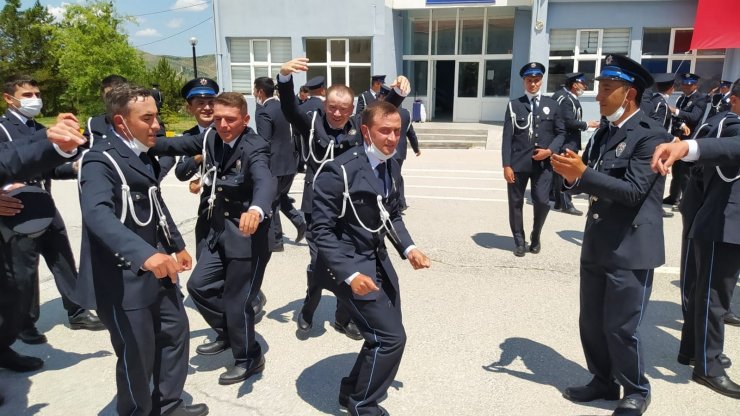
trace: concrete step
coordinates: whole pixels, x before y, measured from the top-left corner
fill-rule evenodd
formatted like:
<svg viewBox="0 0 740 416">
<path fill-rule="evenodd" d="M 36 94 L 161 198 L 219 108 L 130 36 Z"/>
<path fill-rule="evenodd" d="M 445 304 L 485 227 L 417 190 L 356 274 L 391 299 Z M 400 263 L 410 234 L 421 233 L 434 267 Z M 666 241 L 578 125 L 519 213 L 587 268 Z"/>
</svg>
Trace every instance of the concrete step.
<svg viewBox="0 0 740 416">
<path fill-rule="evenodd" d="M 486 141 L 454 140 L 444 139 L 446 140 L 420 140 L 420 145 L 421 149 L 472 149 L 476 148 L 478 149 L 482 149 L 486 147 Z"/>
<path fill-rule="evenodd" d="M 456 134 L 452 133 L 448 134 L 427 134 L 417 133 L 417 137 L 418 137 L 420 141 L 424 141 L 435 140 L 439 141 L 448 140 L 457 140 L 476 141 L 480 141 L 485 142 L 487 139 L 487 135 L 478 135 Z"/>
<path fill-rule="evenodd" d="M 464 135 L 483 136 L 487 136 L 489 130 L 481 129 L 467 129 L 445 128 L 428 128 L 420 127 L 416 123 L 413 128 L 417 134 L 450 135 Z"/>
</svg>

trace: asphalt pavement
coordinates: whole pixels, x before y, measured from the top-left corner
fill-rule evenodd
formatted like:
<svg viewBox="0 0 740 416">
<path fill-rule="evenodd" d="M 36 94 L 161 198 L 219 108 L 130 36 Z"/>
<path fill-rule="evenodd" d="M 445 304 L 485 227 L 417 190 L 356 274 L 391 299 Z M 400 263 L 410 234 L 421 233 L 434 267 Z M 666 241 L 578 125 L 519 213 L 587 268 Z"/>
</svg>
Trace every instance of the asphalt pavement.
<svg viewBox="0 0 740 416">
<path fill-rule="evenodd" d="M 408 340 L 402 365 L 383 405 L 393 415 L 610 415 L 616 403 L 600 401 L 579 406 L 560 397 L 565 387 L 589 382 L 578 333 L 579 295 L 579 257 L 585 219 L 551 211 L 543 232 L 541 254 L 513 257 L 506 201 L 506 187 L 500 165 L 500 150 L 423 150 L 421 157 L 410 156 L 403 168 L 409 207 L 404 219 L 418 247 L 432 259 L 432 268 L 417 272 L 399 258 L 393 258 L 401 280 L 402 309 Z M 307 244 L 292 244 L 295 231 L 285 219 L 286 251 L 272 255 L 263 286 L 267 298 L 266 313 L 256 327 L 267 359 L 264 373 L 242 384 L 218 386 L 217 377 L 233 361 L 229 352 L 207 357 L 195 355 L 195 347 L 215 335 L 186 298 L 191 329 L 190 368 L 184 399 L 188 402 L 207 402 L 212 415 L 305 415 L 344 414 L 337 402 L 340 378 L 348 373 L 361 344 L 336 332 L 331 325 L 335 301 L 330 292 L 325 292 L 309 339 L 297 339 L 295 318 L 305 293 Z M 115 358 L 107 332 L 70 331 L 56 288 L 47 268 L 41 265 L 41 318 L 37 327 L 48 336 L 48 344 L 33 346 L 17 342 L 13 348 L 22 353 L 44 358 L 45 368 L 35 373 L 19 374 L 0 369 L 0 390 L 7 398 L 0 415 L 115 415 Z M 651 300 L 641 326 L 647 375 L 654 391 L 648 415 L 735 415 L 740 408 L 740 402 L 719 395 L 690 381 L 691 368 L 676 363 L 681 324 L 678 279 L 681 221 L 679 216 L 665 220 L 666 264 L 656 271 Z M 161 186 L 167 203 L 192 252 L 197 199 L 171 173 Z M 53 195 L 65 219 L 73 248 L 79 249 L 81 220 L 75 181 L 55 182 Z M 740 328 L 727 326 L 725 352 L 740 363 Z M 525 227 L 531 228 L 532 207 L 525 204 Z M 292 195 L 300 201 L 301 175 L 293 185 Z M 740 380 L 740 364 L 727 371 L 735 380 Z M 587 210 L 586 198 L 575 198 L 577 208 Z M 734 309 L 740 311 L 740 296 L 735 294 Z M 190 274 L 180 275 L 183 286 Z"/>
</svg>

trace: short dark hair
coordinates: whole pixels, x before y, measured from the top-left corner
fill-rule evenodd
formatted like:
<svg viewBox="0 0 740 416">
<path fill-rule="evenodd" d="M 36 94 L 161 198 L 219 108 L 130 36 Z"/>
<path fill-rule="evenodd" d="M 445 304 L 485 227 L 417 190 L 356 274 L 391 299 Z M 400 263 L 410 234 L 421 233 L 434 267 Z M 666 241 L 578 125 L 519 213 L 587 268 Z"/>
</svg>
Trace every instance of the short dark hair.
<svg viewBox="0 0 740 416">
<path fill-rule="evenodd" d="M 369 126 L 367 127 L 372 127 L 375 117 L 379 115 L 382 117 L 395 113 L 399 113 L 398 108 L 392 104 L 388 102 L 384 101 L 376 101 L 364 108 L 361 114 L 361 124 Z"/>
<path fill-rule="evenodd" d="M 731 95 L 736 97 L 739 98 L 740 98 L 740 78 L 737 78 L 732 85 L 731 91 Z"/>
<path fill-rule="evenodd" d="M 4 93 L 12 95 L 16 92 L 18 88 L 24 85 L 29 85 L 33 87 L 38 87 L 38 84 L 36 80 L 29 76 L 24 74 L 16 75 L 12 77 L 4 83 Z"/>
<path fill-rule="evenodd" d="M 331 94 L 344 95 L 348 95 L 354 99 L 355 94 L 353 90 L 349 87 L 345 85 L 339 84 L 335 84 L 328 88 L 326 92 L 327 99 Z"/>
<path fill-rule="evenodd" d="M 102 79 L 100 87 L 101 94 L 106 88 L 112 88 L 118 85 L 123 84 L 129 82 L 125 77 L 115 74 L 111 74 Z"/>
<path fill-rule="evenodd" d="M 275 87 L 274 81 L 268 77 L 260 77 L 254 80 L 254 87 L 256 90 L 260 90 L 264 92 L 267 97 L 271 97 L 274 95 Z"/>
<path fill-rule="evenodd" d="M 243 114 L 248 114 L 248 109 L 247 102 L 242 94 L 237 92 L 223 92 L 217 96 L 214 100 L 214 106 L 217 104 L 223 105 L 228 107 L 232 107 L 239 108 Z"/>
<path fill-rule="evenodd" d="M 670 89 L 674 87 L 674 83 L 667 83 L 659 84 L 661 83 L 656 83 L 655 86 L 656 90 L 661 93 L 665 93 Z"/>
<path fill-rule="evenodd" d="M 125 83 L 114 86 L 106 95 L 104 99 L 107 119 L 112 121 L 115 115 L 127 115 L 129 111 L 128 107 L 131 102 L 141 98 L 151 97 L 151 90 L 147 88 Z"/>
<path fill-rule="evenodd" d="M 299 91 L 304 93 L 308 93 L 309 91 L 308 87 L 305 86 L 305 85 L 300 87 Z"/>
</svg>

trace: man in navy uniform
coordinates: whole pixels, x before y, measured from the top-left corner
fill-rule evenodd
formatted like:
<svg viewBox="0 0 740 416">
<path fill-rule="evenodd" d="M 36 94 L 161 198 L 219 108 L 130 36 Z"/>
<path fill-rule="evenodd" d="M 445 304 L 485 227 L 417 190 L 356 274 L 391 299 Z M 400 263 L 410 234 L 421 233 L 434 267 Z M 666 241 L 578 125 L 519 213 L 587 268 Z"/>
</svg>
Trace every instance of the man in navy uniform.
<svg viewBox="0 0 740 416">
<path fill-rule="evenodd" d="M 272 251 L 283 251 L 283 232 L 279 212 L 283 213 L 290 221 L 297 230 L 297 235 L 294 241 L 298 243 L 304 238 L 307 227 L 302 213 L 295 208 L 288 195 L 295 177 L 299 158 L 298 149 L 293 140 L 292 130 L 289 122 L 285 119 L 280 106 L 279 98 L 274 95 L 275 89 L 274 81 L 266 76 L 255 79 L 253 93 L 259 106 L 256 112 L 256 121 L 257 133 L 270 143 L 271 154 L 270 163 L 270 169 L 278 184 L 276 204 L 272 213 L 271 232 L 274 239 Z"/>
<path fill-rule="evenodd" d="M 385 242 L 386 236 L 402 258 L 407 259 L 414 269 L 430 267 L 430 260 L 414 244 L 403 222 L 400 211 L 398 182 L 400 178 L 399 166 L 393 158 L 400 134 L 401 120 L 396 107 L 387 102 L 377 102 L 363 110 L 361 132 L 365 146 L 356 146 L 325 165 L 325 170 L 317 175 L 316 181 L 311 229 L 318 249 L 317 269 L 328 271 L 320 274 L 322 284 L 332 289 L 358 325 L 365 341 L 349 376 L 342 379 L 339 396 L 340 405 L 346 407 L 352 416 L 388 415 L 378 402 L 383 399 L 398 370 L 406 341 L 406 336 L 401 317 L 400 292 L 398 277 L 391 263 Z"/>
<path fill-rule="evenodd" d="M 358 96 L 355 114 L 361 114 L 364 108 L 376 101 L 377 101 L 381 90 L 381 86 L 383 85 L 385 81 L 386 75 L 372 75 L 371 78 L 371 85 L 369 90 L 365 91 Z"/>
<path fill-rule="evenodd" d="M 348 86 L 336 85 L 330 88 L 323 106 L 309 112 L 302 112 L 308 102 L 299 107 L 295 101 L 284 99 L 280 101 L 282 110 L 286 118 L 303 137 L 305 141 L 302 152 L 307 163 L 307 168 L 301 209 L 310 229 L 311 219 L 314 176 L 319 170 L 323 163 L 359 145 L 363 141 L 359 133 L 360 115 L 352 116 L 354 93 Z M 306 236 L 309 246 L 310 262 L 307 268 L 307 295 L 297 319 L 298 334 L 304 336 L 310 331 L 313 323 L 313 315 L 320 301 L 322 288 L 317 275 L 325 272 L 314 267 L 316 260 L 316 247 L 310 232 Z M 278 88 L 281 97 L 291 97 L 293 92 L 292 73 L 308 71 L 307 60 L 303 58 L 297 58 L 282 65 L 278 79 Z M 356 340 L 362 339 L 361 333 L 351 318 L 350 312 L 338 301 L 335 316 L 334 329 Z M 385 100 L 398 107 L 411 88 L 406 77 L 399 76 L 391 86 L 392 90 Z"/>
<path fill-rule="evenodd" d="M 722 353 L 724 342 L 724 328 L 723 317 L 729 308 L 740 271 L 740 234 L 738 213 L 732 202 L 740 195 L 740 182 L 737 182 L 740 165 L 737 161 L 713 157 L 711 146 L 720 141 L 720 137 L 732 137 L 735 141 L 740 134 L 740 80 L 733 84 L 730 96 L 731 109 L 727 115 L 716 122 L 710 132 L 700 140 L 689 140 L 660 147 L 655 151 L 654 166 L 663 174 L 671 164 L 659 162 L 678 149 L 684 161 L 696 161 L 701 170 L 701 191 L 699 205 L 694 211 L 693 221 L 687 224 L 691 229 L 683 231 L 688 235 L 694 262 L 695 283 L 688 288 L 687 305 L 682 333 L 678 361 L 683 364 L 695 366 L 692 375 L 693 380 L 719 393 L 740 400 L 740 386 L 731 380 L 724 370 L 730 365 L 730 360 Z"/>
<path fill-rule="evenodd" d="M 554 93 L 552 97 L 560 106 L 560 112 L 563 119 L 566 133 L 564 142 L 560 151 L 564 152 L 567 148 L 577 153 L 581 150 L 581 132 L 591 128 L 595 128 L 599 126 L 599 121 L 591 121 L 587 122 L 582 120 L 582 107 L 579 98 L 584 92 L 588 88 L 586 79 L 583 73 L 568 73 L 566 77 L 563 87 Z M 555 199 L 554 210 L 569 214 L 579 216 L 584 214 L 574 207 L 570 194 L 562 191 L 562 176 L 555 174 L 553 180 L 553 190 L 555 194 Z"/>
<path fill-rule="evenodd" d="M 159 188 L 159 165 L 155 158 L 149 156 L 149 150 L 155 143 L 159 128 L 156 105 L 149 89 L 122 83 L 106 94 L 106 114 L 112 128 L 104 139 L 100 137 L 90 151 L 83 156 L 80 168 L 80 201 L 83 221 L 80 275 L 78 293 L 85 306 L 97 305 L 98 313 L 108 330 L 116 355 L 117 413 L 131 415 L 207 415 L 207 405 L 185 405 L 181 398 L 188 370 L 189 328 L 181 291 L 177 284 L 178 272 L 191 269 L 192 260 L 163 200 Z"/>
<path fill-rule="evenodd" d="M 551 155 L 557 152 L 562 148 L 565 138 L 565 130 L 558 103 L 550 97 L 543 96 L 540 91 L 545 68 L 541 63 L 532 62 L 523 66 L 519 72 L 524 84 L 525 95 L 509 102 L 505 116 L 503 133 L 502 158 L 504 177 L 508 184 L 509 220 L 515 243 L 514 254 L 519 257 L 525 256 L 526 242 L 522 211 L 527 184 L 531 179 L 532 185 L 531 193 L 534 213 L 534 222 L 530 238 L 531 244 L 528 251 L 536 254 L 540 252 L 541 246 L 540 235 L 549 211 L 549 198 L 553 175 L 549 159 Z"/>
<path fill-rule="evenodd" d="M 29 306 L 24 326 L 18 336 L 20 340 L 28 344 L 38 344 L 47 342 L 46 336 L 40 333 L 35 325 L 40 315 L 39 282 L 38 266 L 40 255 L 44 258 L 53 275 L 61 296 L 62 302 L 72 329 L 103 330 L 104 326 L 96 316 L 78 305 L 71 299 L 77 278 L 77 268 L 65 225 L 61 215 L 57 210 L 50 227 L 41 235 L 35 238 L 15 234 L 9 243 L 14 254 L 12 265 L 21 288 L 21 302 Z M 14 137 L 24 140 L 30 137 L 38 131 L 43 131 L 47 128 L 36 121 L 35 117 L 39 115 L 43 104 L 39 87 L 36 81 L 29 76 L 19 75 L 5 82 L 3 97 L 8 107 L 0 122 L 0 141 L 12 141 Z M 3 189 L 8 191 L 26 186 L 34 186 L 51 193 L 51 178 L 59 178 L 53 170 L 26 182 L 16 182 L 5 185 Z"/>
<path fill-rule="evenodd" d="M 199 312 L 218 335 L 216 341 L 202 345 L 198 352 L 202 354 L 217 354 L 231 346 L 235 365 L 219 376 L 219 384 L 226 385 L 241 382 L 263 370 L 265 363 L 262 348 L 256 339 L 254 301 L 260 290 L 266 267 L 271 255 L 268 239 L 271 208 L 276 195 L 277 183 L 269 169 L 270 148 L 267 142 L 247 126 L 250 118 L 246 101 L 241 93 L 223 92 L 214 99 L 213 116 L 214 128 L 200 135 L 158 139 L 155 151 L 164 154 L 204 154 L 203 162 L 205 167 L 203 192 L 209 196 L 205 209 L 201 213 L 208 225 L 206 240 L 187 285 L 188 291 Z"/>
<path fill-rule="evenodd" d="M 308 91 L 308 98 L 302 103 L 300 103 L 300 108 L 302 112 L 306 113 L 323 107 L 326 94 L 325 77 L 323 76 L 317 76 L 308 80 L 304 86 Z M 305 137 L 302 139 L 306 140 L 309 138 Z"/>
<path fill-rule="evenodd" d="M 400 181 L 398 185 L 400 195 L 399 199 L 400 203 L 400 208 L 402 212 L 409 208 L 405 196 L 405 183 L 402 172 L 402 167 L 407 156 L 409 143 L 416 157 L 421 155 L 417 136 L 413 127 L 411 120 L 411 115 L 407 109 L 400 107 L 398 110 L 402 121 L 401 133 L 394 158 L 399 165 Z M 381 88 L 379 99 L 384 100 L 391 90 L 385 83 Z"/>
<path fill-rule="evenodd" d="M 708 100 L 709 110 L 706 119 L 710 119 L 716 115 L 723 112 L 729 111 L 731 107 L 730 103 L 731 89 L 733 84 L 732 81 L 722 80 L 717 88 L 712 91 L 717 91 L 710 95 Z"/>
<path fill-rule="evenodd" d="M 598 130 L 581 158 L 572 151 L 552 157 L 553 168 L 565 179 L 565 187 L 590 195 L 590 206 L 587 216 L 580 261 L 580 334 L 586 360 L 593 379 L 584 386 L 565 388 L 564 397 L 575 402 L 587 402 L 600 399 L 620 400 L 620 384 L 625 391 L 613 415 L 642 415 L 650 404 L 650 385 L 644 374 L 645 366 L 639 327 L 650 297 L 654 269 L 664 263 L 664 246 L 661 204 L 665 179 L 651 171 L 651 159 L 655 146 L 670 141 L 671 136 L 651 121 L 639 108 L 643 91 L 654 82 L 650 73 L 638 63 L 624 56 L 607 55 L 599 77 L 597 100 L 602 114 L 610 122 Z"/>
<path fill-rule="evenodd" d="M 700 125 L 707 103 L 707 96 L 698 91 L 698 81 L 700 78 L 697 74 L 686 73 L 680 75 L 681 89 L 683 93 L 678 99 L 675 107 L 669 107 L 670 113 L 673 117 L 673 130 L 672 134 L 682 140 L 689 139 L 696 128 Z M 669 189 L 669 195 L 662 200 L 664 204 L 674 205 L 674 211 L 681 202 L 682 195 L 686 187 L 690 173 L 690 165 L 682 161 L 678 161 L 673 165 L 672 174 L 672 178 Z"/>
<path fill-rule="evenodd" d="M 60 115 L 59 122 L 44 131 L 36 132 L 33 138 L 14 137 L 12 141 L 0 142 L 0 184 L 12 180 L 26 180 L 54 168 L 77 154 L 76 147 L 86 142 L 80 133 L 76 118 L 70 115 Z M 19 288 L 11 265 L 12 261 L 9 246 L 0 239 L 0 367 L 17 372 L 26 372 L 35 371 L 43 367 L 43 359 L 19 354 L 11 348 L 17 337 L 28 311 L 28 307 L 19 303 Z M 5 217 L 15 216 L 25 209 L 19 199 L 0 193 L 0 214 Z M 0 392 L 0 406 L 5 400 Z"/>
</svg>

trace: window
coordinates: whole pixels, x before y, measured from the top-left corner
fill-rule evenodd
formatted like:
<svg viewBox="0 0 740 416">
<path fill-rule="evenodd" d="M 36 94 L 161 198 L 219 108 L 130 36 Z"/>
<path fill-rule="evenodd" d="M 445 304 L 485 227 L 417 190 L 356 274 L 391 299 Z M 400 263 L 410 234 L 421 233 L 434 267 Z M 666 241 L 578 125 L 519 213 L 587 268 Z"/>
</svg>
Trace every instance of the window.
<svg viewBox="0 0 740 416">
<path fill-rule="evenodd" d="M 371 73 L 371 38 L 333 38 L 325 39 L 306 39 L 306 55 L 309 60 L 309 69 L 307 75 L 309 79 L 315 76 L 321 75 L 325 76 L 327 85 L 340 84 L 348 85 L 358 94 L 369 88 Z"/>
<path fill-rule="evenodd" d="M 485 71 L 484 96 L 501 96 L 508 97 L 510 93 L 511 71 L 511 60 L 487 60 L 485 63 Z"/>
<path fill-rule="evenodd" d="M 644 28 L 643 35 L 641 63 L 652 73 L 663 73 L 667 72 L 680 73 L 692 72 L 700 76 L 699 87 L 701 91 L 706 92 L 717 86 L 721 78 L 725 53 L 725 49 L 701 50 L 696 53 L 689 49 L 693 34 L 693 29 L 687 28 Z"/>
<path fill-rule="evenodd" d="M 429 51 L 429 31 L 430 27 L 429 14 L 428 10 L 412 10 L 408 12 L 405 28 L 406 33 L 404 37 L 405 43 L 403 52 L 407 55 L 427 55 Z"/>
<path fill-rule="evenodd" d="M 459 40 L 459 54 L 466 55 L 479 55 L 482 53 L 483 41 L 484 15 L 483 9 L 479 8 L 474 8 L 470 9 L 460 9 L 459 32 L 458 38 Z"/>
<path fill-rule="evenodd" d="M 410 94 L 415 97 L 419 95 L 423 96 L 427 95 L 428 71 L 428 61 L 424 60 L 425 61 L 404 61 L 404 70 L 403 74 L 408 78 L 412 89 Z"/>
<path fill-rule="evenodd" d="M 593 79 L 601 69 L 601 63 L 605 55 L 611 53 L 627 55 L 629 50 L 630 28 L 620 29 L 553 29 L 550 33 L 550 53 L 547 91 L 553 92 L 563 84 L 566 74 L 570 72 L 583 72 L 588 79 Z M 593 89 L 596 85 L 589 85 Z"/>
<path fill-rule="evenodd" d="M 276 76 L 282 64 L 291 59 L 291 42 L 289 38 L 254 39 L 244 38 L 228 38 L 228 46 L 231 63 L 231 90 L 245 94 L 251 94 L 253 84 L 255 79 L 264 76 L 272 77 Z"/>
<path fill-rule="evenodd" d="M 455 49 L 457 14 L 457 9 L 432 9 L 432 22 L 431 51 L 432 55 L 455 55 Z"/>
</svg>

